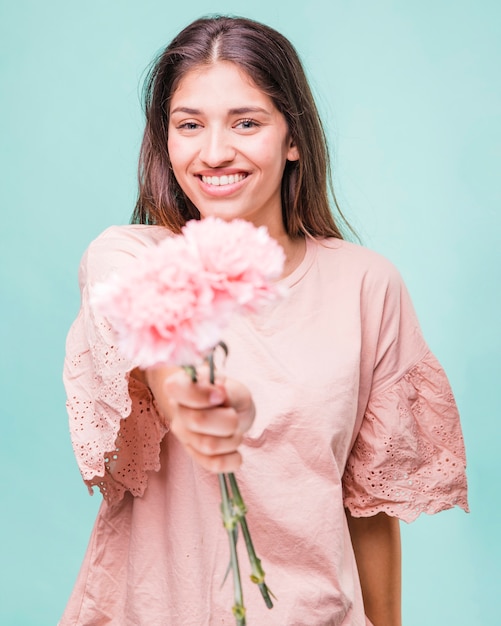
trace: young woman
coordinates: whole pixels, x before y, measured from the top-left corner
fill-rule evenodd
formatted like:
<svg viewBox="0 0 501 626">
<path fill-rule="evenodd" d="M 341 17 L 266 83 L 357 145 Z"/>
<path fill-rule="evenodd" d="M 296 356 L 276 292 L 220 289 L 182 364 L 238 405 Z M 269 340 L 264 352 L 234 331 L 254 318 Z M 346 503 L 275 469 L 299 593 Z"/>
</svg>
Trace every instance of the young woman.
<svg viewBox="0 0 501 626">
<path fill-rule="evenodd" d="M 111 227 L 89 246 L 81 264 L 82 309 L 68 336 L 65 373 L 73 446 L 86 484 L 99 487 L 104 498 L 80 575 L 60 625 L 175 626 L 232 625 L 232 584 L 223 584 L 228 553 L 218 509 L 220 498 L 215 473 L 236 471 L 248 508 L 249 525 L 276 601 L 269 611 L 245 574 L 245 560 L 241 558 L 248 625 L 286 626 L 400 626 L 400 519 L 407 520 L 457 505 L 467 510 L 464 449 L 456 407 L 444 372 L 424 342 L 407 292 L 396 269 L 381 256 L 343 239 L 328 202 L 329 167 L 325 139 L 311 92 L 294 48 L 282 35 L 263 25 L 246 19 L 220 17 L 195 21 L 174 39 L 153 66 L 146 88 L 146 126 L 140 160 L 140 190 L 132 226 Z M 182 369 L 157 368 L 144 371 L 118 353 L 112 329 L 88 301 L 89 288 L 191 220 L 210 216 L 244 219 L 266 227 L 287 253 L 282 281 L 290 294 L 265 314 L 234 318 L 223 339 L 231 347 L 224 376 L 211 386 L 203 370 L 196 385 Z"/>
</svg>

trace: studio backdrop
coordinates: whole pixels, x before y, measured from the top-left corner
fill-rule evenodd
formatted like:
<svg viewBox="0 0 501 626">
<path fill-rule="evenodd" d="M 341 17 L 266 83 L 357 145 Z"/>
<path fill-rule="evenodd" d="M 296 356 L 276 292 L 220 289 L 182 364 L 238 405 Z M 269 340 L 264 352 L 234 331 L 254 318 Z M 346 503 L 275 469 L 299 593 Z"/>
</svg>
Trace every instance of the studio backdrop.
<svg viewBox="0 0 501 626">
<path fill-rule="evenodd" d="M 403 618 L 406 626 L 468 626 L 494 623 L 500 616 L 499 585 L 499 460 L 500 422 L 498 393 L 501 376 L 499 317 L 500 279 L 500 124 L 501 4 L 493 1 L 317 0 L 193 1 L 189 3 L 154 0 L 67 1 L 0 0 L 0 170 L 2 178 L 0 235 L 1 339 L 1 412 L 0 623 L 9 626 L 56 626 L 75 580 L 100 500 L 99 494 L 89 497 L 79 475 L 70 444 L 61 375 L 65 337 L 79 307 L 77 276 L 79 259 L 90 241 L 109 225 L 128 223 L 136 197 L 136 165 L 143 124 L 140 95 L 145 70 L 157 52 L 185 25 L 199 16 L 216 13 L 237 14 L 263 21 L 283 32 L 296 45 L 312 82 L 331 148 L 335 188 L 339 203 L 364 244 L 387 256 L 398 266 L 410 290 L 427 340 L 447 371 L 461 411 L 467 448 L 471 514 L 453 510 L 403 526 Z"/>
</svg>

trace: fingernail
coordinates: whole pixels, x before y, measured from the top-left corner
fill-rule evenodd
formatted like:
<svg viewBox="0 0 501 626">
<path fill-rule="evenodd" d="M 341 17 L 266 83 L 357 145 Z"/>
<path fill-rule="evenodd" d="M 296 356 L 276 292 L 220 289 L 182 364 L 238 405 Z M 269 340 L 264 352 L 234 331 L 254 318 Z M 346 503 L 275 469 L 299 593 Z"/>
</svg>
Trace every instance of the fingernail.
<svg viewBox="0 0 501 626">
<path fill-rule="evenodd" d="M 209 400 L 211 403 L 216 405 L 221 403 L 223 401 L 224 397 L 221 391 L 219 390 L 214 390 L 210 392 Z"/>
</svg>

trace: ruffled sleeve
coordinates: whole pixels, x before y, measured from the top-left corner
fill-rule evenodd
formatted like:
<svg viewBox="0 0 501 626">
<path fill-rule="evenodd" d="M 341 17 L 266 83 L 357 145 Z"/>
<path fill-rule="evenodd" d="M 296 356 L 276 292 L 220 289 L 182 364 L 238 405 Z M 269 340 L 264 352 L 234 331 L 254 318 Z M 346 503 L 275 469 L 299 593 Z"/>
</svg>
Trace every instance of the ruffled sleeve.
<svg viewBox="0 0 501 626">
<path fill-rule="evenodd" d="M 399 274 L 393 269 L 378 310 L 377 294 L 372 292 L 368 308 L 378 332 L 366 342 L 373 348 L 366 350 L 373 354 L 367 403 L 364 415 L 346 464 L 343 479 L 345 505 L 354 517 L 373 516 L 381 511 L 410 523 L 422 512 L 432 514 L 457 505 L 468 511 L 465 451 L 457 407 L 446 374 L 423 340 L 411 301 Z"/>
<path fill-rule="evenodd" d="M 403 378 L 386 390 L 371 399 L 362 425 L 347 464 L 344 477 L 345 504 L 354 516 L 370 516 L 382 511 L 408 522 L 413 521 L 421 512 L 434 513 L 457 505 L 467 510 L 465 466 L 465 450 L 456 405 L 446 375 L 434 356 L 429 351 Z"/>
<path fill-rule="evenodd" d="M 129 375 L 136 365 L 126 360 L 118 351 L 114 334 L 107 320 L 95 312 L 89 300 L 89 291 L 94 283 L 105 279 L 112 272 L 126 266 L 144 247 L 155 244 L 155 238 L 151 236 L 153 227 L 128 226 L 108 229 L 90 245 L 82 259 L 79 274 L 81 293 L 81 309 L 67 337 L 63 378 L 67 394 L 67 406 L 72 444 L 81 474 L 90 491 L 97 485 L 107 502 L 114 503 L 121 499 L 125 491 L 129 491 L 135 496 L 141 496 L 146 488 L 148 471 L 159 470 L 160 443 L 168 429 L 158 412 L 149 389 Z"/>
</svg>

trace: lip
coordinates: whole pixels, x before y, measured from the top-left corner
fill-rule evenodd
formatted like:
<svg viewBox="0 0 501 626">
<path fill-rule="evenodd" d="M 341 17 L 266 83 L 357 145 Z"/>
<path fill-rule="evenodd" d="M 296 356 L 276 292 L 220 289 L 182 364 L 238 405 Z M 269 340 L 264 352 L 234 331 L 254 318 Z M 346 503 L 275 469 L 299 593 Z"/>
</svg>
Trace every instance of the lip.
<svg viewBox="0 0 501 626">
<path fill-rule="evenodd" d="M 211 169 L 197 170 L 194 175 L 201 176 L 216 176 L 220 177 L 222 176 L 239 175 L 237 174 L 247 175 L 248 171 L 244 169 L 233 167 L 225 167 L 227 168 L 220 167 L 222 168 Z"/>
<path fill-rule="evenodd" d="M 250 176 L 249 172 L 241 170 L 231 169 L 224 169 L 215 171 L 213 170 L 206 170 L 202 172 L 198 172 L 195 176 L 197 178 L 200 187 L 205 194 L 217 198 L 229 196 L 238 191 L 243 187 Z M 220 178 L 224 176 L 235 176 L 238 175 L 243 175 L 243 178 L 233 183 L 229 183 L 222 185 L 215 185 L 203 181 L 202 177 L 216 177 Z"/>
</svg>

